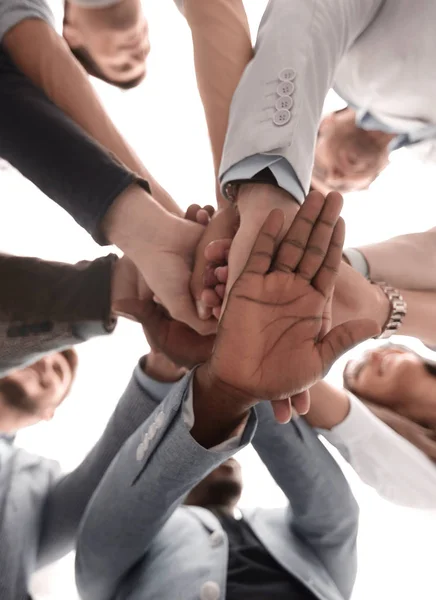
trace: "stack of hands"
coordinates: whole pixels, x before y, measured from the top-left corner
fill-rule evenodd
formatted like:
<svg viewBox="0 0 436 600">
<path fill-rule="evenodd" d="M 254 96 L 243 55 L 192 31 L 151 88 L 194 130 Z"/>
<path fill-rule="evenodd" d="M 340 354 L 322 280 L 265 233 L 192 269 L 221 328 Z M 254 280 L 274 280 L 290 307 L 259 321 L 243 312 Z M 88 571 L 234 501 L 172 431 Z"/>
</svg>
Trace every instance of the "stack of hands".
<svg viewBox="0 0 436 600">
<path fill-rule="evenodd" d="M 369 319 L 347 321 L 332 328 L 332 298 L 342 256 L 345 227 L 340 215 L 343 197 L 334 192 L 325 197 L 317 192 L 311 192 L 299 210 L 296 204 L 294 221 L 289 225 L 281 208 L 257 214 L 248 227 L 240 226 L 240 216 L 232 205 L 216 212 L 210 207 L 190 206 L 185 220 L 169 215 L 169 225 L 161 239 L 154 241 L 157 248 L 151 256 L 143 255 L 140 261 L 125 255 L 114 268 L 112 306 L 115 313 L 141 322 L 154 355 L 170 362 L 175 379 L 183 374 L 184 370 L 199 365 L 195 377 L 199 397 L 212 388 L 221 405 L 232 402 L 231 416 L 227 410 L 223 428 L 237 424 L 258 401 L 271 400 L 278 422 L 287 422 L 291 417 L 293 408 L 303 415 L 309 408 L 309 388 L 326 373 L 337 358 L 356 344 L 379 333 L 379 324 Z M 196 407 L 196 415 L 201 413 L 201 407 Z"/>
</svg>

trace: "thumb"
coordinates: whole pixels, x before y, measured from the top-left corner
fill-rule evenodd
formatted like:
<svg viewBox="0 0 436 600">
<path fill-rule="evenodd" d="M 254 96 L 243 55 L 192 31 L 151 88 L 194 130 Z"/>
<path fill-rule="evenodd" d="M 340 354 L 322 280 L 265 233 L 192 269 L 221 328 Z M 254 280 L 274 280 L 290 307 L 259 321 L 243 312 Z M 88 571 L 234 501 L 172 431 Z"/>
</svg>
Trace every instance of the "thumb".
<svg viewBox="0 0 436 600">
<path fill-rule="evenodd" d="M 346 322 L 337 326 L 326 335 L 319 344 L 319 349 L 323 365 L 327 371 L 337 359 L 356 345 L 370 338 L 380 334 L 380 329 L 377 323 L 370 319 L 360 319 Z"/>
</svg>

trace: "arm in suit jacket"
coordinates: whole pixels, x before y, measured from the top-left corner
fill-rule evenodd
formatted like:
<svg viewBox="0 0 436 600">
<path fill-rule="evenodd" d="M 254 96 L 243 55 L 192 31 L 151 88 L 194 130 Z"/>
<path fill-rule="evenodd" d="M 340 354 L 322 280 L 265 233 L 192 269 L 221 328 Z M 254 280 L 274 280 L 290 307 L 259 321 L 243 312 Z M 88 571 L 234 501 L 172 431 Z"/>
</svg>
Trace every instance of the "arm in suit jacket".
<svg viewBox="0 0 436 600">
<path fill-rule="evenodd" d="M 241 448 L 251 441 L 256 425 L 256 417 L 252 410 L 240 440 L 235 447 L 223 444 L 207 450 L 197 443 L 190 433 L 190 428 L 185 422 L 183 411 L 184 403 L 191 392 L 192 372 L 173 387 L 162 403 L 144 424 L 131 436 L 111 464 L 92 499 L 88 507 L 81 525 L 76 554 L 76 581 L 82 600 L 106 600 L 113 597 L 121 580 L 146 552 L 155 537 L 189 491 L 210 472 Z"/>
<path fill-rule="evenodd" d="M 86 507 L 108 467 L 124 443 L 151 415 L 171 387 L 167 384 L 155 384 L 146 388 L 142 382 L 145 376 L 140 366 L 137 366 L 132 378 L 119 402 L 100 439 L 82 463 L 73 472 L 60 477 L 58 465 L 53 461 L 30 454 L 11 445 L 0 437 L 0 449 L 3 467 L 10 467 L 11 473 L 10 484 L 0 490 L 0 505 L 5 498 L 5 507 L 0 524 L 0 575 L 2 600 L 13 600 L 26 597 L 28 579 L 36 569 L 58 559 L 73 549 L 76 541 L 79 525 Z M 155 416 L 164 415 L 165 419 L 172 415 L 161 410 Z M 141 465 L 134 456 L 133 461 L 140 469 Z M 159 427 L 163 426 L 163 421 L 158 421 Z"/>
<path fill-rule="evenodd" d="M 247 157 L 264 153 L 268 153 L 283 157 L 292 167 L 303 189 L 307 193 L 309 189 L 317 132 L 326 95 L 331 86 L 340 61 L 352 43 L 371 22 L 385 0 L 309 0 L 304 2 L 296 0 L 270 0 L 259 29 L 254 58 L 246 68 L 233 99 L 227 136 L 220 171 L 221 175 Z M 279 113 L 276 104 L 284 94 L 290 96 L 289 110 Z"/>
<path fill-rule="evenodd" d="M 100 243 L 106 243 L 100 233 L 100 224 L 106 213 L 118 196 L 132 184 L 136 182 L 148 189 L 147 184 L 126 168 L 77 126 L 16 68 L 4 52 L 0 52 L 0 156 L 8 161 L 65 210 Z"/>
<path fill-rule="evenodd" d="M 28 0 L 20 5 L 21 11 L 15 10 L 15 3 L 10 0 L 0 0 L 0 6 L 5 5 L 3 18 L 12 13 L 16 15 L 6 32 L 4 26 L 2 43 L 12 60 L 22 73 L 48 96 L 50 100 L 94 139 L 106 148 L 124 164 L 149 182 L 154 199 L 170 212 L 183 217 L 183 212 L 174 200 L 153 178 L 133 150 L 120 134 L 105 111 L 84 70 L 72 54 L 64 39 L 55 31 L 49 18 L 35 18 L 32 13 L 32 8 L 42 11 L 42 7 L 47 5 L 46 0 Z M 0 22 L 0 35 L 2 31 Z"/>
<path fill-rule="evenodd" d="M 385 281 L 396 287 L 411 290 L 436 290 L 436 227 L 424 232 L 401 235 L 382 242 L 357 248 L 364 256 L 368 264 L 370 279 L 377 281 Z"/>
<path fill-rule="evenodd" d="M 111 315 L 111 297 L 112 269 L 116 256 L 112 255 L 92 261 L 84 261 L 75 265 L 41 260 L 37 258 L 15 256 L 0 254 L 0 280 L 2 284 L 0 296 L 0 377 L 5 375 L 8 371 L 36 361 L 45 353 L 62 349 L 87 340 L 95 336 L 110 333 L 114 329 L 116 321 Z"/>
<path fill-rule="evenodd" d="M 289 526 L 304 542 L 308 544 L 323 563 L 344 598 L 350 598 L 357 571 L 357 554 L 356 545 L 359 510 L 349 486 L 337 463 L 319 440 L 315 431 L 301 418 L 293 419 L 288 425 L 282 426 L 275 421 L 270 404 L 265 402 L 257 405 L 258 427 L 253 442 L 253 446 L 277 483 L 289 500 Z"/>
<path fill-rule="evenodd" d="M 174 418 L 173 409 L 174 393 L 168 403 L 159 407 L 163 399 L 170 392 L 173 385 L 155 382 L 144 384 L 148 380 L 139 364 L 134 371 L 133 376 L 119 402 L 100 439 L 78 468 L 72 472 L 54 481 L 45 501 L 41 524 L 40 542 L 38 552 L 38 567 L 45 566 L 72 550 L 76 540 L 79 524 L 89 501 L 112 461 L 127 440 L 140 428 L 140 432 L 134 436 L 134 442 L 129 444 L 129 448 L 134 450 L 128 456 L 130 463 L 130 473 L 132 466 L 138 474 L 142 469 L 152 450 L 145 455 L 141 461 L 137 461 L 137 447 L 143 438 L 144 432 L 148 431 L 151 423 L 155 424 L 156 438 L 160 438 L 170 426 L 168 421 Z M 144 422 L 148 422 L 148 427 L 144 428 Z"/>
</svg>

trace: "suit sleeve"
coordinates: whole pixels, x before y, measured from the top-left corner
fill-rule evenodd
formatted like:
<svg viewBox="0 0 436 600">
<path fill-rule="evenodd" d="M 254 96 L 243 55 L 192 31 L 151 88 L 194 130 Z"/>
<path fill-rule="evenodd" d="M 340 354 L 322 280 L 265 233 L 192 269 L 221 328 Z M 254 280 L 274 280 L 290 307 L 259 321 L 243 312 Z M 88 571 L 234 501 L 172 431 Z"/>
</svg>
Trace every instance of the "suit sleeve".
<svg viewBox="0 0 436 600">
<path fill-rule="evenodd" d="M 124 443 L 150 416 L 161 403 L 174 384 L 164 384 L 156 382 L 146 377 L 138 365 L 105 430 L 100 439 L 79 467 L 69 474 L 54 480 L 46 500 L 41 523 L 41 530 L 38 554 L 38 568 L 47 565 L 73 550 L 76 542 L 79 525 L 88 503 L 110 464 Z"/>
<path fill-rule="evenodd" d="M 180 383 L 175 385 L 162 403 L 143 425 L 129 438 L 110 466 L 87 508 L 80 530 L 76 553 L 76 581 L 82 600 L 106 600 L 113 597 L 122 578 L 145 554 L 154 538 L 188 492 L 211 471 L 251 440 L 257 420 L 253 411 L 250 416 L 238 448 L 230 450 L 207 450 L 198 444 L 190 434 L 183 413 L 184 403 L 190 390 L 192 374 L 188 374 Z"/>
<path fill-rule="evenodd" d="M 291 167 L 306 194 L 309 188 L 317 131 L 326 95 L 333 82 L 337 66 L 350 45 L 370 23 L 383 3 L 382 0 L 270 0 L 259 29 L 254 58 L 247 67 L 233 98 L 227 135 L 220 171 L 221 178 L 231 168 L 250 156 L 268 154 L 284 158 Z"/>
<path fill-rule="evenodd" d="M 0 281 L 8 283 L 2 286 L 0 297 L 0 376 L 4 376 L 8 371 L 36 361 L 45 353 L 61 349 L 87 340 L 95 336 L 109 333 L 114 329 L 116 321 L 111 315 L 111 292 L 112 266 L 117 257 L 112 255 L 90 262 L 86 260 L 75 265 L 46 261 L 31 257 L 23 257 L 0 254 Z"/>
<path fill-rule="evenodd" d="M 5 53 L 0 52 L 0 156 L 9 162 L 42 191 L 64 209 L 101 244 L 107 243 L 100 234 L 100 224 L 107 211 L 118 196 L 130 185 L 136 182 L 149 191 L 148 184 L 126 168 L 112 155 L 91 138 L 56 106 L 14 66 Z"/>
<path fill-rule="evenodd" d="M 293 420 L 286 426 L 278 424 L 275 420 L 269 403 L 264 402 L 257 405 L 258 427 L 253 443 L 255 449 L 277 483 L 289 500 L 289 524 L 294 533 L 309 545 L 324 565 L 344 598 L 350 599 L 357 571 L 357 553 L 356 544 L 358 528 L 358 505 L 340 468 L 328 451 L 319 440 L 315 431 L 302 419 Z"/>
</svg>

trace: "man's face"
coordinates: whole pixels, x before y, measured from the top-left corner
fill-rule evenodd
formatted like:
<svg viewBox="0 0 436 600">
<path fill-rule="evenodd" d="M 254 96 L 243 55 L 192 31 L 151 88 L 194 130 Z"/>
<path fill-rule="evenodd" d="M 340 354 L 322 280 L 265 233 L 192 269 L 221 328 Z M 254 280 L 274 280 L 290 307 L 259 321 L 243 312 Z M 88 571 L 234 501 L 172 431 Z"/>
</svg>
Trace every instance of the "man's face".
<svg viewBox="0 0 436 600">
<path fill-rule="evenodd" d="M 148 36 L 148 25 L 142 11 L 140 0 L 123 0 L 111 6 L 99 9 L 88 9 L 72 4 L 67 3 L 66 10 L 66 20 L 63 33 L 66 40 L 72 50 L 81 49 L 85 50 L 95 65 L 98 72 L 107 80 L 116 85 L 136 80 L 138 83 L 146 74 L 146 61 L 150 48 Z"/>
<path fill-rule="evenodd" d="M 359 359 L 348 361 L 344 371 L 344 386 L 359 396 L 382 406 L 393 408 L 398 408 L 412 403 L 416 404 L 421 402 L 423 407 L 433 398 L 436 398 L 436 375 L 430 373 L 421 357 L 402 346 L 390 345 L 366 352 Z"/>
<path fill-rule="evenodd" d="M 243 486 L 241 469 L 240 465 L 234 458 L 230 458 L 225 462 L 213 471 L 192 490 L 188 496 L 185 503 L 191 505 L 206 507 L 215 506 L 223 506 L 233 508 L 239 500 L 241 495 Z"/>
<path fill-rule="evenodd" d="M 30 366 L 12 372 L 0 380 L 0 432 L 11 433 L 23 428 L 37 423 L 42 420 L 50 420 L 68 393 L 73 381 L 77 364 L 77 356 L 74 350 L 68 350 L 61 353 L 56 353 L 45 357 Z"/>
<path fill-rule="evenodd" d="M 383 169 L 388 165 L 389 155 L 386 138 L 378 132 L 366 131 L 356 126 L 354 111 L 348 109 L 327 115 L 322 121 L 319 130 L 315 153 L 315 159 L 312 177 L 312 186 L 324 194 L 330 191 L 338 191 L 342 193 L 366 189 Z"/>
</svg>

